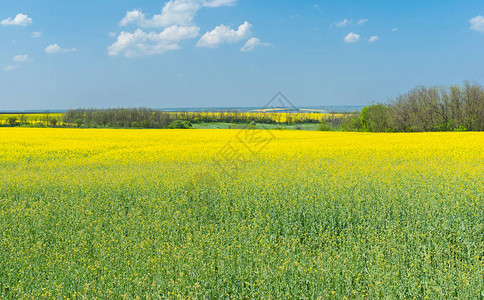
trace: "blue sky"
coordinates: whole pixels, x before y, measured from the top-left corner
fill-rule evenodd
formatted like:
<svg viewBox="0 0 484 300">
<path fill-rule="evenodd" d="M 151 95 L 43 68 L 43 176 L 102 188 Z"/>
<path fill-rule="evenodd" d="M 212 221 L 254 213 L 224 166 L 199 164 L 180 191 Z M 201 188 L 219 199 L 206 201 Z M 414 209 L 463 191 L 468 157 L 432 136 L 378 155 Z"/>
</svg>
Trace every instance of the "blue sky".
<svg viewBox="0 0 484 300">
<path fill-rule="evenodd" d="M 375 1 L 203 0 L 96 0 L 76 1 L 44 0 L 0 1 L 0 110 L 31 109 L 61 109 L 77 107 L 192 107 L 263 106 L 276 92 L 281 91 L 297 106 L 332 105 L 364 105 L 396 96 L 418 85 L 442 85 L 459 84 L 466 80 L 484 82 L 484 1 L 449 0 L 419 1 Z"/>
</svg>

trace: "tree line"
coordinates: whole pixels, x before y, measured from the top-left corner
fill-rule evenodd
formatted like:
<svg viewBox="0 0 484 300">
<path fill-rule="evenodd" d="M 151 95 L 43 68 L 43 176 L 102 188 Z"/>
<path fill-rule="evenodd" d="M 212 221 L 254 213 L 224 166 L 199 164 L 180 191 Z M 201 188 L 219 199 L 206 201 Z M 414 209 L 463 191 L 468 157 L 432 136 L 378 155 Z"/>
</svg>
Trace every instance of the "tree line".
<svg viewBox="0 0 484 300">
<path fill-rule="evenodd" d="M 420 132 L 443 131 L 484 131 L 484 87 L 476 83 L 472 84 L 467 82 L 462 86 L 440 87 L 418 87 L 385 103 L 378 103 L 366 107 L 358 114 L 349 117 L 344 123 L 344 129 L 354 131 L 381 132 Z"/>
<path fill-rule="evenodd" d="M 68 126 L 87 127 L 91 128 L 102 127 L 135 128 L 165 128 L 175 120 L 169 113 L 145 108 L 115 108 L 111 109 L 70 109 L 65 113 L 63 115 L 63 123 Z"/>
<path fill-rule="evenodd" d="M 291 124 L 318 123 L 319 121 L 304 114 L 258 113 L 246 113 L 238 111 L 191 112 L 169 112 L 161 111 L 145 108 L 117 108 L 115 109 L 70 109 L 62 116 L 62 123 L 67 126 L 86 127 L 92 128 L 101 127 L 128 128 L 170 128 L 170 123 L 172 126 L 178 126 L 174 121 L 180 121 L 192 123 L 224 123 L 247 124 L 253 122 L 261 124 L 267 124 L 284 123 Z"/>
<path fill-rule="evenodd" d="M 465 82 L 462 86 L 440 87 L 428 87 L 421 86 L 384 103 L 378 103 L 365 107 L 359 112 L 340 114 L 328 114 L 318 120 L 303 113 L 246 113 L 238 111 L 190 112 L 169 112 L 143 108 L 83 109 L 70 109 L 60 117 L 52 117 L 47 113 L 41 117 L 36 116 L 35 122 L 23 114 L 10 118 L 4 122 L 14 127 L 20 125 L 79 127 L 95 128 L 99 127 L 122 128 L 190 128 L 192 123 L 274 124 L 290 124 L 319 123 L 319 130 L 330 131 L 397 132 L 461 131 L 484 131 L 484 87 L 476 83 Z"/>
</svg>

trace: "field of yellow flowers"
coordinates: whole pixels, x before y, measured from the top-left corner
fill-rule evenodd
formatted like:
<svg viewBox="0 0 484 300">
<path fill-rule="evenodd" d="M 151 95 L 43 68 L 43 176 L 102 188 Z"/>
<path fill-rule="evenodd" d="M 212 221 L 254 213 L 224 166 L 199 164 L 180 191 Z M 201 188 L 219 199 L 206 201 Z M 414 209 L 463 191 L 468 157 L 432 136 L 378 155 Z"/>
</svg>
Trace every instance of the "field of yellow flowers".
<svg viewBox="0 0 484 300">
<path fill-rule="evenodd" d="M 276 113 L 254 112 L 241 112 L 233 111 L 231 112 L 169 112 L 172 118 L 176 119 L 189 120 L 195 122 L 204 122 L 204 119 L 208 118 L 219 122 L 230 117 L 237 117 L 258 118 L 262 119 L 265 118 L 277 123 L 295 122 L 302 123 L 317 123 L 323 120 L 329 120 L 335 118 L 342 118 L 348 115 L 346 114 L 330 113 Z M 14 117 L 19 125 L 36 125 L 36 124 L 51 125 L 50 120 L 54 119 L 58 120 L 57 125 L 69 125 L 64 123 L 63 122 L 64 114 L 60 113 L 46 113 L 24 114 L 8 114 L 0 113 L 0 125 L 9 125 L 9 119 Z M 70 124 L 71 126 L 76 124 Z"/>
<path fill-rule="evenodd" d="M 484 133 L 383 134 L 291 131 L 58 129 L 0 128 L 0 298 L 137 298 L 155 299 L 164 298 L 294 298 L 375 299 L 379 298 L 432 299 L 444 298 L 477 299 L 484 297 Z"/>
<path fill-rule="evenodd" d="M 58 125 L 62 124 L 62 113 L 46 113 L 24 114 L 8 114 L 0 113 L 0 125 L 9 125 L 9 118 L 15 118 L 17 123 L 23 125 L 32 125 L 39 124 L 50 125 L 50 120 L 55 119 L 58 121 Z"/>
</svg>

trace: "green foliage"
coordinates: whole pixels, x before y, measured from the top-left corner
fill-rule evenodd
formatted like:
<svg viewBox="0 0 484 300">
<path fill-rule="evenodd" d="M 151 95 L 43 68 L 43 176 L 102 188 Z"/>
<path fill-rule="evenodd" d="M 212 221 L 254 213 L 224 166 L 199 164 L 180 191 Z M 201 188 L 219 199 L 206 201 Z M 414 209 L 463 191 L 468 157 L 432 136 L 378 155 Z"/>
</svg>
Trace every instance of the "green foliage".
<svg viewBox="0 0 484 300">
<path fill-rule="evenodd" d="M 389 106 L 382 104 L 375 104 L 363 108 L 360 114 L 359 119 L 360 123 L 361 131 L 370 132 L 391 132 L 393 131 L 389 124 L 390 122 L 390 110 Z"/>
<path fill-rule="evenodd" d="M 7 119 L 9 125 L 13 127 L 13 126 L 17 126 L 18 125 L 17 118 L 15 117 L 11 117 Z"/>
<path fill-rule="evenodd" d="M 76 121 L 75 119 L 75 123 L 79 129 L 80 126 L 81 127 L 84 123 L 85 122 L 81 119 L 77 119 Z"/>
<path fill-rule="evenodd" d="M 53 127 L 57 127 L 55 126 L 59 123 L 58 122 L 57 118 L 53 118 L 49 120 L 50 125 L 52 125 Z"/>
<path fill-rule="evenodd" d="M 333 131 L 333 129 L 329 123 L 324 120 L 322 120 L 318 126 L 318 131 Z"/>
<path fill-rule="evenodd" d="M 364 131 L 370 131 L 370 128 L 368 124 L 368 107 L 364 107 L 361 111 L 359 120 L 361 125 L 361 130 Z"/>
<path fill-rule="evenodd" d="M 373 132 L 387 132 L 392 130 L 389 128 L 390 118 L 390 108 L 386 105 L 380 104 L 376 104 L 368 107 L 367 108 L 366 122 L 367 130 Z"/>
<path fill-rule="evenodd" d="M 341 129 L 344 131 L 363 131 L 361 121 L 360 115 L 358 113 L 354 113 L 356 114 L 349 115 L 345 118 L 342 120 Z"/>
<path fill-rule="evenodd" d="M 167 128 L 170 129 L 188 129 L 192 128 L 192 124 L 188 121 L 176 120 L 175 121 L 168 125 Z"/>
<path fill-rule="evenodd" d="M 356 131 L 383 132 L 416 132 L 439 131 L 457 131 L 463 129 L 474 131 L 484 131 L 484 87 L 480 85 L 465 83 L 463 87 L 454 86 L 449 88 L 442 88 L 434 87 L 428 88 L 422 87 L 418 87 L 386 104 L 378 104 L 367 106 L 360 111 L 358 123 L 353 120 L 349 123 L 345 124 L 345 128 L 350 128 Z"/>
</svg>

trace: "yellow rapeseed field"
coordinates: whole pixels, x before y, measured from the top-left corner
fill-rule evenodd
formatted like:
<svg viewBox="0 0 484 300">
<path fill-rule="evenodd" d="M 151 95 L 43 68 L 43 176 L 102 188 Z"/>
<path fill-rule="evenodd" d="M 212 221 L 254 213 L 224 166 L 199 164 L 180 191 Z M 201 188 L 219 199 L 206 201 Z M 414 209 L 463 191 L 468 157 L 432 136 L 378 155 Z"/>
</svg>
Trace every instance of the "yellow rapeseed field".
<svg viewBox="0 0 484 300">
<path fill-rule="evenodd" d="M 327 120 L 333 118 L 342 118 L 348 115 L 343 114 L 331 113 L 275 113 L 253 112 L 170 112 L 173 118 L 178 119 L 178 118 L 182 119 L 186 118 L 195 122 L 203 122 L 203 118 L 208 116 L 216 119 L 220 119 L 225 116 L 243 116 L 249 118 L 268 118 L 278 123 L 293 122 L 319 122 L 323 120 Z M 36 113 L 34 114 L 0 114 L 0 125 L 8 125 L 9 118 L 16 118 L 18 123 L 32 125 L 39 124 L 50 125 L 49 120 L 54 119 L 58 121 L 57 125 L 63 125 L 63 113 Z"/>
<path fill-rule="evenodd" d="M 72 298 L 152 299 L 169 298 L 293 298 L 376 299 L 380 298 L 429 299 L 447 298 L 478 299 L 484 297 L 484 133 L 432 133 L 398 134 L 240 130 L 144 130 L 0 128 L 0 299 Z"/>
<path fill-rule="evenodd" d="M 184 118 L 181 116 L 185 115 L 189 116 L 189 119 L 195 121 L 202 121 L 204 117 L 209 116 L 215 119 L 220 118 L 224 116 L 242 116 L 250 118 L 267 118 L 272 120 L 277 123 L 294 122 L 309 122 L 307 121 L 321 122 L 322 120 L 326 120 L 334 118 L 342 118 L 348 116 L 348 114 L 334 113 L 325 113 L 303 112 L 299 113 L 289 112 L 285 113 L 283 112 L 279 113 L 275 112 L 238 112 L 187 112 L 183 113 L 177 112 L 170 113 L 174 116 Z"/>
<path fill-rule="evenodd" d="M 9 118 L 16 118 L 18 123 L 34 125 L 40 123 L 46 125 L 50 125 L 49 120 L 54 118 L 58 120 L 60 126 L 62 119 L 62 113 L 36 113 L 34 114 L 0 114 L 0 125 L 4 125 L 8 123 Z"/>
</svg>

